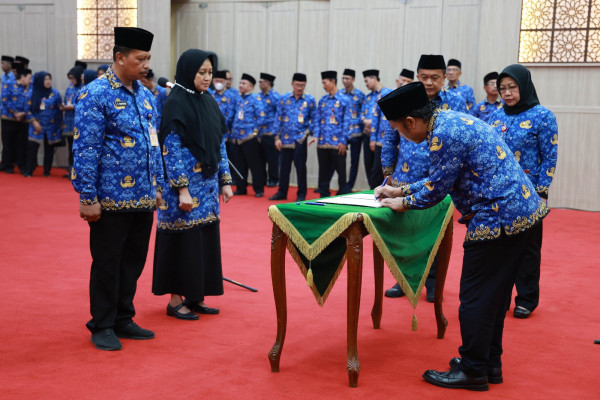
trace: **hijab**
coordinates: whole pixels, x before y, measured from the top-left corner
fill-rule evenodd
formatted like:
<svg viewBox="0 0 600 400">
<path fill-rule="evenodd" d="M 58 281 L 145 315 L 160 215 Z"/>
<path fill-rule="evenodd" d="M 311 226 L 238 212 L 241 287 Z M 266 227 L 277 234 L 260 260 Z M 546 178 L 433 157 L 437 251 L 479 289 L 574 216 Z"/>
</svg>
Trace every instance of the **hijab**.
<svg viewBox="0 0 600 400">
<path fill-rule="evenodd" d="M 502 78 L 509 77 L 515 80 L 519 88 L 520 98 L 519 102 L 513 106 L 509 106 L 505 103 L 503 107 L 506 114 L 511 115 L 519 114 L 532 108 L 540 104 L 533 82 L 531 78 L 531 74 L 529 70 L 520 64 L 513 64 L 505 68 L 498 77 L 497 81 L 497 85 L 499 88 Z"/>
<path fill-rule="evenodd" d="M 176 67 L 175 85 L 172 89 L 163 108 L 160 132 L 160 140 L 162 145 L 168 135 L 173 129 L 180 136 L 183 146 L 187 148 L 197 161 L 201 163 L 205 175 L 210 176 L 217 172 L 219 162 L 221 158 L 220 149 L 222 138 L 227 129 L 223 115 L 213 97 L 207 92 L 202 93 L 197 91 L 194 83 L 195 75 L 207 58 L 213 63 L 212 54 L 196 49 L 189 49 L 180 56 Z"/>
<path fill-rule="evenodd" d="M 101 69 L 103 72 L 103 74 L 108 70 L 109 66 L 108 64 L 101 64 L 97 69 L 97 74 Z"/>
<path fill-rule="evenodd" d="M 76 67 L 71 68 L 68 73 L 67 76 L 71 75 L 76 81 L 75 87 L 80 87 L 82 83 L 81 77 L 84 71 L 82 67 L 78 66 L 74 66 Z"/>
<path fill-rule="evenodd" d="M 32 97 L 31 98 L 32 104 L 31 104 L 33 113 L 36 113 L 40 111 L 40 105 L 43 98 L 48 98 L 52 92 L 52 88 L 44 88 L 44 81 L 46 77 L 52 75 L 45 71 L 40 71 L 35 73 L 33 79 Z"/>
<path fill-rule="evenodd" d="M 97 78 L 97 71 L 86 69 L 87 70 L 83 71 L 83 75 L 84 85 L 86 85 L 90 83 Z"/>
</svg>

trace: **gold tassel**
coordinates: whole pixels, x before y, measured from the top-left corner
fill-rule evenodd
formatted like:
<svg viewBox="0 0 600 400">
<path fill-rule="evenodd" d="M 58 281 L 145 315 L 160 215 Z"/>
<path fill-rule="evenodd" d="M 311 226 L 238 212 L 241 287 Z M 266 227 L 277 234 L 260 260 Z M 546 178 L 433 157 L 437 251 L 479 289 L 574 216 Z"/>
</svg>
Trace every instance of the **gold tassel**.
<svg viewBox="0 0 600 400">
<path fill-rule="evenodd" d="M 416 314 L 413 314 L 412 323 L 412 331 L 417 331 L 417 319 Z"/>
<path fill-rule="evenodd" d="M 306 278 L 307 282 L 307 286 L 312 287 L 314 282 L 313 279 L 313 273 L 311 268 L 309 267 Z"/>
</svg>

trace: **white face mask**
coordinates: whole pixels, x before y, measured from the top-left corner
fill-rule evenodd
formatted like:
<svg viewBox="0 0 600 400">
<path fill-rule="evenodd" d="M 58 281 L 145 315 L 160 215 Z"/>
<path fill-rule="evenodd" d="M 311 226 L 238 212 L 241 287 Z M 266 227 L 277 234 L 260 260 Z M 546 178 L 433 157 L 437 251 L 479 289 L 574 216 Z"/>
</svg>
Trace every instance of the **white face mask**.
<svg viewBox="0 0 600 400">
<path fill-rule="evenodd" d="M 217 91 L 222 91 L 220 90 L 224 89 L 225 85 L 222 83 L 218 82 L 214 84 L 214 86 Z"/>
</svg>

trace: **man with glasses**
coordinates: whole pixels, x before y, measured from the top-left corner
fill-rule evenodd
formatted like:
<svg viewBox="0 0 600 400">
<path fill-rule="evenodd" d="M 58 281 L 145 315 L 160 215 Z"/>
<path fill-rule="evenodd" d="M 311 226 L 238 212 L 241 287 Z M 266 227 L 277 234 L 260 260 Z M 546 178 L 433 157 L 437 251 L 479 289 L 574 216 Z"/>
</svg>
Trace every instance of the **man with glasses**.
<svg viewBox="0 0 600 400">
<path fill-rule="evenodd" d="M 461 83 L 459 79 L 462 74 L 461 65 L 461 61 L 454 59 L 449 59 L 446 71 L 446 77 L 448 81 L 448 85 L 446 87 L 447 90 L 452 91 L 459 94 L 465 101 L 467 110 L 470 114 L 472 108 L 475 103 L 475 98 L 473 90 L 470 86 Z"/>
<path fill-rule="evenodd" d="M 498 76 L 498 72 L 491 72 L 484 76 L 484 90 L 487 96 L 484 100 L 477 104 L 472 110 L 472 115 L 489 123 L 489 118 L 493 112 L 502 107 L 504 104 L 498 92 L 496 85 Z"/>
</svg>

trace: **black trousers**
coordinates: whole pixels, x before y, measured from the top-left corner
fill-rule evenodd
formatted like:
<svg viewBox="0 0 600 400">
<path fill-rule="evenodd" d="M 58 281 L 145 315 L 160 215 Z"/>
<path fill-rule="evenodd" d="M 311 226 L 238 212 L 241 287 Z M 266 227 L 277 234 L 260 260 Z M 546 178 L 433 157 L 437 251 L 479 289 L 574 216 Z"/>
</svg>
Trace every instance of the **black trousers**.
<svg viewBox="0 0 600 400">
<path fill-rule="evenodd" d="M 73 153 L 72 149 L 73 145 L 73 136 L 66 136 L 66 140 L 68 149 L 68 171 L 70 174 L 73 164 Z"/>
<path fill-rule="evenodd" d="M 464 245 L 464 254 L 459 296 L 460 301 L 459 316 L 462 340 L 462 345 L 458 348 L 462 358 L 461 369 L 466 373 L 473 376 L 486 376 L 488 368 L 501 368 L 502 340 L 505 316 L 509 307 L 512 289 L 517 276 L 519 263 L 533 239 L 542 228 L 540 223 L 522 233 L 510 236 L 504 234 L 498 239 L 479 243 Z"/>
<path fill-rule="evenodd" d="M 301 198 L 305 198 L 307 193 L 307 170 L 306 166 L 307 158 L 307 141 L 305 140 L 302 144 L 296 143 L 294 149 L 286 148 L 282 148 L 280 152 L 280 162 L 279 187 L 278 192 L 286 196 L 289 188 L 289 184 L 292 162 L 293 162 L 296 170 L 298 187 L 297 196 Z"/>
<path fill-rule="evenodd" d="M 34 141 L 29 141 L 28 145 L 27 158 L 26 173 L 32 174 L 35 169 L 37 165 L 37 157 L 40 144 Z M 52 165 L 54 156 L 55 148 L 54 146 L 49 145 L 46 137 L 44 137 L 44 150 L 43 167 L 44 175 L 49 175 Z"/>
<path fill-rule="evenodd" d="M 261 144 L 263 151 L 263 158 L 266 165 L 266 174 L 267 182 L 276 184 L 279 179 L 279 153 L 275 147 L 274 140 L 274 136 L 263 135 L 261 139 Z"/>
<path fill-rule="evenodd" d="M 2 120 L 2 163 L 3 169 L 10 170 L 14 170 L 15 163 L 21 171 L 25 170 L 26 166 L 28 134 L 28 124 L 24 122 L 20 122 L 7 120 Z"/>
<path fill-rule="evenodd" d="M 350 160 L 350 168 L 349 175 L 346 187 L 347 192 L 350 193 L 353 188 L 357 178 L 359 165 L 362 142 L 362 135 L 357 137 L 351 138 L 348 143 L 349 144 Z"/>
<path fill-rule="evenodd" d="M 262 149 L 257 137 L 255 137 L 241 144 L 232 143 L 230 147 L 232 155 L 232 162 L 244 179 L 237 178 L 235 182 L 237 191 L 246 192 L 248 183 L 248 169 L 252 174 L 252 185 L 255 193 L 263 193 L 265 184 L 264 162 Z"/>
<path fill-rule="evenodd" d="M 124 326 L 131 322 L 135 314 L 133 300 L 137 287 L 137 281 L 141 274 L 145 264 L 153 221 L 153 212 L 107 212 L 103 211 L 99 221 L 90 223 L 90 249 L 93 261 L 92 262 L 90 278 L 90 310 L 92 318 L 86 325 L 92 333 L 107 328 L 112 329 Z"/>
<path fill-rule="evenodd" d="M 515 305 L 520 306 L 532 311 L 538 306 L 540 289 L 539 287 L 540 277 L 541 253 L 543 230 L 542 222 L 539 222 L 540 228 L 535 234 L 530 244 L 524 254 L 519 265 L 516 281 L 517 296 L 515 298 Z"/>
<path fill-rule="evenodd" d="M 361 137 L 363 145 L 363 157 L 364 165 L 368 183 L 370 188 L 373 189 L 382 182 L 377 182 L 373 183 L 372 180 L 371 172 L 373 168 L 374 152 L 370 148 L 370 136 L 365 134 L 364 133 Z"/>
<path fill-rule="evenodd" d="M 371 186 L 369 187 L 372 189 L 382 184 L 384 178 L 382 164 L 381 160 L 381 156 L 382 146 L 375 146 L 375 151 L 373 155 L 372 167 L 370 173 L 369 172 L 370 177 L 369 181 Z"/>
<path fill-rule="evenodd" d="M 318 181 L 320 197 L 325 197 L 330 196 L 330 189 L 331 171 L 334 167 L 338 175 L 338 188 L 339 186 L 338 194 L 342 194 L 346 193 L 346 154 L 340 156 L 338 149 L 317 148 L 317 154 L 319 166 Z"/>
</svg>

